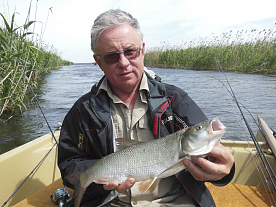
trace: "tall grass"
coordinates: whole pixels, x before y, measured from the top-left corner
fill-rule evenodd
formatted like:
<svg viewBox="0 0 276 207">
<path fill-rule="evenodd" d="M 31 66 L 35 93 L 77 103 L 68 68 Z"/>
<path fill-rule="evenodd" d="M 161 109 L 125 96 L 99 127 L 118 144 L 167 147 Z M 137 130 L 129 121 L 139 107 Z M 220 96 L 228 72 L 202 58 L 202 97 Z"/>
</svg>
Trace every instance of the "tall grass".
<svg viewBox="0 0 276 207">
<path fill-rule="evenodd" d="M 40 40 L 34 40 L 35 34 L 29 28 L 35 24 L 35 21 L 29 21 L 28 18 L 25 24 L 21 26 L 16 26 L 15 21 L 15 13 L 12 15 L 10 24 L 6 19 L 4 15 L 0 13 L 4 23 L 0 28 L 0 119 L 4 120 L 25 109 L 27 109 L 26 103 L 28 103 L 28 98 L 27 93 L 29 84 L 36 88 L 38 79 L 40 79 L 42 74 L 46 73 L 50 70 L 63 65 L 72 64 L 68 61 L 64 61 L 57 55 L 57 51 L 52 47 L 50 48 Z"/>
<path fill-rule="evenodd" d="M 239 31 L 235 34 L 231 31 L 218 36 L 213 36 L 213 39 L 203 38 L 195 39 L 189 42 L 183 42 L 176 46 L 171 46 L 166 42 L 161 48 L 152 48 L 145 54 L 145 65 L 155 67 L 165 67 L 190 69 L 209 70 L 218 69 L 214 58 L 216 57 L 227 71 L 231 71 L 249 73 L 263 73 L 276 74 L 276 31 L 272 29 L 259 31 L 255 29 L 249 32 L 247 31 Z"/>
</svg>

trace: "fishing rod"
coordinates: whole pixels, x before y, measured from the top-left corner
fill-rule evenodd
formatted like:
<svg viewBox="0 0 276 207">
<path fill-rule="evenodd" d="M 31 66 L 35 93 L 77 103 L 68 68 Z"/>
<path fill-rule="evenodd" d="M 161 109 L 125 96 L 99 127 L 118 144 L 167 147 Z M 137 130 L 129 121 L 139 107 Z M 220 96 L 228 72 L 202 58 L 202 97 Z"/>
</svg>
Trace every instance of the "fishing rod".
<svg viewBox="0 0 276 207">
<path fill-rule="evenodd" d="M 33 97 L 34 97 L 39 108 L 49 129 L 51 133 L 53 138 L 54 138 L 55 142 L 54 144 L 46 154 L 41 160 L 34 168 L 19 185 L 9 197 L 4 203 L 1 207 L 4 207 L 10 200 L 15 194 L 23 185 L 29 178 L 41 165 L 45 160 L 50 153 L 54 148 L 54 147 L 58 145 L 58 142 L 55 136 L 53 131 L 50 126 L 45 115 L 37 98 L 36 94 L 35 94 L 31 85 L 26 75 L 25 76 L 25 77 L 27 80 L 28 85 L 32 93 Z"/>
<path fill-rule="evenodd" d="M 265 155 L 254 134 L 245 117 L 242 111 L 239 103 L 231 86 L 229 81 L 224 72 L 217 58 L 215 58 L 215 60 L 220 70 L 223 74 L 225 78 L 230 89 L 230 93 L 234 100 L 239 110 L 247 128 L 255 146 L 258 153 L 259 154 L 264 167 L 268 175 L 274 189 L 276 192 L 276 185 L 273 179 L 275 178 L 275 175 L 272 168 Z M 273 175 L 270 174 L 272 173 Z"/>
<path fill-rule="evenodd" d="M 55 142 L 54 144 L 46 154 L 41 160 L 34 168 L 26 177 L 19 185 L 14 191 L 3 204 L 1 207 L 4 207 L 16 193 L 30 177 L 41 165 L 45 160 L 50 153 L 58 143 L 58 142 L 55 136 L 53 131 L 50 126 L 45 115 L 39 102 L 35 93 L 34 92 L 32 87 L 26 74 L 22 75 L 25 77 L 29 88 L 30 88 L 32 94 L 35 99 L 38 106 L 48 127 L 51 133 L 53 138 L 54 138 Z"/>
<path fill-rule="evenodd" d="M 51 133 L 53 138 L 54 138 L 55 142 L 54 144 L 46 154 L 41 160 L 27 176 L 19 185 L 9 197 L 4 203 L 1 207 L 4 207 L 10 200 L 15 194 L 23 185 L 29 178 L 41 165 L 46 159 L 47 157 L 54 148 L 54 147 L 58 145 L 58 142 L 55 136 L 53 131 L 50 126 L 45 115 L 37 98 L 36 94 L 35 94 L 31 85 L 26 75 L 25 76 L 25 77 L 27 80 L 28 85 L 31 91 L 42 114 L 46 123 Z"/>
<path fill-rule="evenodd" d="M 4 203 L 1 207 L 4 207 L 16 193 L 23 185 L 30 177 L 42 164 L 50 153 L 54 148 L 57 144 L 55 143 L 51 148 L 42 159 L 34 168 L 29 174 L 19 185 L 15 190 Z"/>
<path fill-rule="evenodd" d="M 26 177 L 19 185 L 14 191 L 3 204 L 1 207 L 4 207 L 11 199 L 24 184 L 36 171 L 43 163 L 51 152 L 57 145 L 58 147 L 58 142 L 53 131 L 50 126 L 44 113 L 36 95 L 28 78 L 23 69 L 23 74 L 22 74 L 26 79 L 27 84 L 37 104 L 50 131 L 53 138 L 54 138 L 55 142 L 48 152 L 45 155 L 40 161 Z M 53 201 L 60 206 L 63 206 L 63 203 L 69 198 L 69 194 L 67 190 L 66 191 L 64 187 L 64 190 L 57 190 L 56 194 L 55 192 L 55 197 L 51 194 L 50 196 Z M 26 25 L 28 21 L 29 23 L 29 18 L 31 7 L 32 0 L 31 0 L 29 8 L 29 11 L 26 20 Z M 27 59 L 25 63 L 26 64 L 22 67 L 26 67 Z M 49 11 L 48 13 L 47 20 L 48 22 Z M 34 11 L 37 11 L 37 3 L 36 6 L 36 10 Z M 45 34 L 45 31 L 46 27 L 45 27 L 44 32 Z M 50 8 L 51 12 L 52 11 L 51 9 L 53 8 Z M 36 17 L 36 12 L 35 15 Z M 33 66 L 34 67 L 35 63 Z M 46 23 L 47 26 L 47 22 Z"/>
<path fill-rule="evenodd" d="M 48 127 L 50 131 L 52 136 L 53 136 L 54 139 L 56 144 L 58 145 L 58 142 L 55 136 L 53 131 L 50 126 L 44 113 L 37 98 L 36 94 L 35 94 L 31 85 L 29 82 L 28 78 L 27 77 L 27 76 L 24 77 L 27 79 L 27 83 L 32 93 L 33 97 L 34 97 L 39 108 L 41 112 Z"/>
<path fill-rule="evenodd" d="M 244 105 L 240 102 L 237 103 L 242 106 L 247 112 L 250 116 L 258 128 L 266 142 L 267 142 L 267 140 L 260 126 L 257 122 L 253 115 L 245 105 Z M 214 78 L 218 81 L 223 85 L 232 97 L 233 98 L 234 98 L 231 92 L 227 86 L 220 80 L 216 78 Z M 271 128 L 269 129 L 272 131 L 273 135 L 275 138 L 276 140 L 276 132 Z M 276 160 L 276 156 L 273 152 L 272 154 Z M 271 151 L 273 151 L 270 145 L 268 145 Z M 272 170 L 274 177 L 276 177 L 273 171 Z"/>
<path fill-rule="evenodd" d="M 267 142 L 266 136 L 265 136 L 263 131 L 260 126 L 257 122 L 255 118 L 254 118 L 252 113 L 249 111 L 247 107 L 242 104 L 243 103 L 238 102 L 238 104 L 242 106 L 248 113 L 251 117 L 256 125 L 263 136 L 266 142 Z M 231 92 L 227 86 L 220 80 L 216 78 L 215 79 L 217 80 L 223 85 L 232 97 L 233 99 L 233 96 Z M 256 166 L 260 165 L 260 161 L 253 157 L 254 159 L 254 161 Z M 269 168 L 270 168 L 274 178 L 276 178 L 274 171 L 272 170 L 269 162 L 267 162 L 269 166 Z M 264 175 L 264 172 L 262 168 L 260 168 L 261 173 Z M 275 159 L 276 159 L 276 157 L 274 153 L 272 153 Z M 268 145 L 271 150 L 272 151 L 273 151 L 270 145 Z M 273 194 L 270 189 L 269 187 L 269 190 L 272 195 Z M 272 196 L 273 201 L 275 202 L 273 198 Z M 271 129 L 273 132 L 273 133 L 275 132 Z M 262 178 L 262 182 L 264 182 L 263 180 Z M 267 184 L 267 180 L 265 180 L 266 182 Z"/>
</svg>

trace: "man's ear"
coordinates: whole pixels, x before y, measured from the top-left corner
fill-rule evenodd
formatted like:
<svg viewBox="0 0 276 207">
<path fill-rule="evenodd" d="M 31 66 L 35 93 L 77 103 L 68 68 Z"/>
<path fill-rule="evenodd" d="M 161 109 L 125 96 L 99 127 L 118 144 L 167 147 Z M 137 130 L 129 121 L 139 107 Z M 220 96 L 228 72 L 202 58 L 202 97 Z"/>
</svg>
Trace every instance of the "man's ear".
<svg viewBox="0 0 276 207">
<path fill-rule="evenodd" d="M 94 54 L 94 56 L 93 54 L 94 59 L 98 65 L 101 69 L 102 71 L 101 62 L 98 56 Z"/>
<path fill-rule="evenodd" d="M 143 42 L 142 48 L 142 52 L 141 50 L 143 57 L 145 53 L 145 43 Z"/>
</svg>

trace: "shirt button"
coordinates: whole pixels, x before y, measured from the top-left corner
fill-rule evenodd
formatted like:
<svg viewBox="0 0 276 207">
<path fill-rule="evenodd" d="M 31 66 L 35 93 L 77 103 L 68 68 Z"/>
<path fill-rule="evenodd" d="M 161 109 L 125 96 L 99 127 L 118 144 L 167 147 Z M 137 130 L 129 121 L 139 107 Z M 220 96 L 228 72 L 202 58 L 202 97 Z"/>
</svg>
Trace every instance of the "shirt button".
<svg viewBox="0 0 276 207">
<path fill-rule="evenodd" d="M 133 205 L 137 205 L 138 202 L 137 201 L 133 201 L 132 203 Z"/>
</svg>

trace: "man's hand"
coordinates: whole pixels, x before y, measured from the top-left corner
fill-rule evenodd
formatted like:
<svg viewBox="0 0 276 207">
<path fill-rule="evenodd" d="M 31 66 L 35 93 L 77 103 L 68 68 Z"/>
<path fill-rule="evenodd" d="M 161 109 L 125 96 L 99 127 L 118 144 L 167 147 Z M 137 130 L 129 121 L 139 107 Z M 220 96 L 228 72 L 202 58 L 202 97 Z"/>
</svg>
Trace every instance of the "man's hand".
<svg viewBox="0 0 276 207">
<path fill-rule="evenodd" d="M 135 179 L 133 178 L 128 178 L 124 183 L 118 184 L 117 182 L 113 182 L 106 184 L 103 185 L 103 188 L 106 190 L 113 190 L 115 189 L 118 193 L 122 193 L 125 192 L 125 191 L 133 186 L 135 182 Z"/>
<path fill-rule="evenodd" d="M 234 162 L 234 158 L 230 152 L 222 145 L 221 144 L 215 147 L 214 147 L 210 153 L 208 153 L 208 160 L 200 156 L 192 156 L 192 160 L 184 160 L 183 162 L 188 171 L 192 174 L 195 179 L 201 181 L 216 181 L 221 179 L 225 176 L 229 174 Z"/>
</svg>

